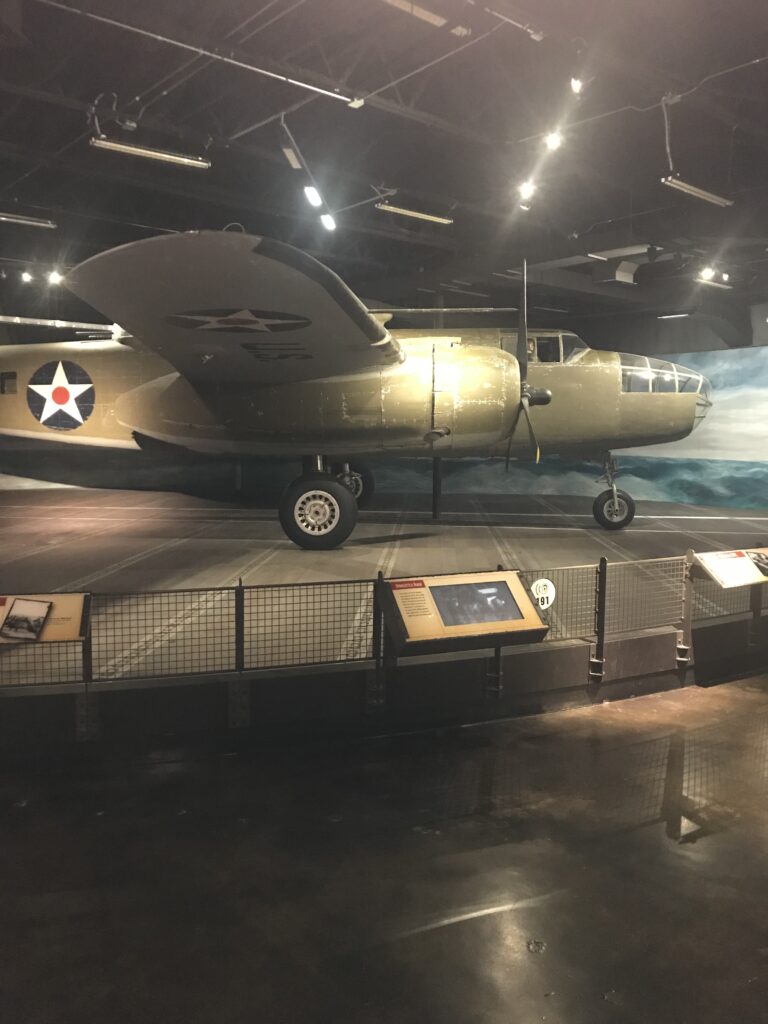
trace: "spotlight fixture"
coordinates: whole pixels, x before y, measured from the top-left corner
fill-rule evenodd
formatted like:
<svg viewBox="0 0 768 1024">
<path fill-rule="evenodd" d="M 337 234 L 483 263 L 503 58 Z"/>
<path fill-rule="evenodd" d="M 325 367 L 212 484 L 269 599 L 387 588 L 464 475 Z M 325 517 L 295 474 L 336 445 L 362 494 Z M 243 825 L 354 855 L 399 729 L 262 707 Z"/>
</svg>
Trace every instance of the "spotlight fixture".
<svg viewBox="0 0 768 1024">
<path fill-rule="evenodd" d="M 428 213 L 421 211 L 405 208 L 386 202 L 377 202 L 374 208 L 387 212 L 394 213 L 399 215 L 428 221 L 444 225 L 449 225 L 453 224 L 453 218 Z"/>
<path fill-rule="evenodd" d="M 730 276 L 728 272 L 722 272 L 721 277 L 723 282 L 728 282 L 730 278 Z"/>
<path fill-rule="evenodd" d="M 721 207 L 728 207 L 733 205 L 734 201 L 685 182 L 676 175 L 671 174 L 661 178 L 661 183 L 691 196 Z"/>
<path fill-rule="evenodd" d="M 208 158 L 178 153 L 109 139 L 102 135 L 91 137 L 89 141 L 91 146 L 112 151 L 178 165 L 193 167 L 200 169 L 207 169 L 211 168 L 211 162 Z"/>
<path fill-rule="evenodd" d="M 701 269 L 699 273 L 699 277 L 704 281 L 710 281 L 714 278 L 715 274 L 715 270 L 710 266 L 706 266 Z"/>
<path fill-rule="evenodd" d="M 557 150 L 562 145 L 563 139 L 561 132 L 559 130 L 555 130 L 545 135 L 545 144 L 548 150 L 553 151 Z"/>
<path fill-rule="evenodd" d="M 318 208 L 323 205 L 323 200 L 317 188 L 314 185 L 304 186 L 304 193 L 311 206 Z"/>
<path fill-rule="evenodd" d="M 521 200 L 526 201 L 532 198 L 536 190 L 536 185 L 530 178 L 518 185 L 518 190 Z"/>
<path fill-rule="evenodd" d="M 47 277 L 48 283 L 52 285 L 56 285 L 60 284 L 63 280 L 63 275 L 59 271 L 54 269 L 49 273 Z"/>
<path fill-rule="evenodd" d="M 48 229 L 57 229 L 57 224 L 50 219 L 33 217 L 9 212 L 0 212 L 0 222 L 12 223 L 24 226 Z"/>
<path fill-rule="evenodd" d="M 20 277 L 22 282 L 26 283 L 33 282 L 34 278 L 32 274 L 26 270 L 21 273 Z"/>
<path fill-rule="evenodd" d="M 572 77 L 570 80 L 570 87 L 573 93 L 578 95 L 582 92 L 584 83 L 580 78 L 576 77 Z"/>
<path fill-rule="evenodd" d="M 320 221 L 324 228 L 329 231 L 332 231 L 336 229 L 336 223 L 334 217 L 329 213 L 323 213 L 320 217 Z"/>
</svg>

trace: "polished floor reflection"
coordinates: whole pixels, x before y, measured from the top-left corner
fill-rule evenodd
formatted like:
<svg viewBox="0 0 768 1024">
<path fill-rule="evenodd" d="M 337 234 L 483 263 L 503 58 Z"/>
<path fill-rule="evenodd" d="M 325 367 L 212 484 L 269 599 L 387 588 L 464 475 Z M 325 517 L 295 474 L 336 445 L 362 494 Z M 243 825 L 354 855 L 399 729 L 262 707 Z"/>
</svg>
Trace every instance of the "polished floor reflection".
<svg viewBox="0 0 768 1024">
<path fill-rule="evenodd" d="M 144 755 L 113 754 L 98 766 L 49 765 L 5 772 L 0 793 L 4 837 L 0 850 L 0 950 L 4 1020 L 52 1022 L 361 1022 L 676 1022 L 768 1022 L 768 857 L 768 681 L 768 677 L 703 690 L 694 688 L 614 704 L 458 730 L 333 744 L 297 740 L 241 749 L 163 748 Z"/>
</svg>

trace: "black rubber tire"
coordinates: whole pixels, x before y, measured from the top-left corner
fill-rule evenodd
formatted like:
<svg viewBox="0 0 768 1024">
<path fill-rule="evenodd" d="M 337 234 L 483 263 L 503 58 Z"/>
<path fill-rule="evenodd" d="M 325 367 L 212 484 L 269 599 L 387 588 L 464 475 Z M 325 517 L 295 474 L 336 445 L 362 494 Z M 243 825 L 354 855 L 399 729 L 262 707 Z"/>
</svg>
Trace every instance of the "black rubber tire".
<svg viewBox="0 0 768 1024">
<path fill-rule="evenodd" d="M 351 490 L 331 474 L 315 473 L 299 477 L 290 483 L 282 495 L 279 505 L 279 519 L 286 536 L 300 547 L 311 550 L 330 550 L 343 544 L 355 527 L 357 519 L 357 504 Z M 318 533 L 306 528 L 311 524 L 313 507 L 307 496 L 314 492 L 318 495 L 314 507 L 321 515 L 324 507 L 333 521 L 328 524 L 318 523 Z M 302 519 L 307 526 L 301 526 Z"/>
<path fill-rule="evenodd" d="M 598 495 L 593 504 L 593 514 L 596 521 L 604 528 L 610 530 L 616 530 L 623 529 L 631 523 L 635 515 L 636 509 L 635 503 L 629 494 L 621 490 L 616 491 L 619 507 L 619 517 L 609 511 L 613 503 L 613 491 L 609 489 Z"/>
<path fill-rule="evenodd" d="M 360 494 L 355 495 L 358 508 L 364 508 L 369 506 L 375 492 L 375 479 L 373 473 L 365 463 L 353 461 L 349 463 L 350 471 L 359 476 L 362 487 Z M 334 463 L 331 468 L 333 475 L 339 477 L 342 472 L 343 463 Z"/>
</svg>

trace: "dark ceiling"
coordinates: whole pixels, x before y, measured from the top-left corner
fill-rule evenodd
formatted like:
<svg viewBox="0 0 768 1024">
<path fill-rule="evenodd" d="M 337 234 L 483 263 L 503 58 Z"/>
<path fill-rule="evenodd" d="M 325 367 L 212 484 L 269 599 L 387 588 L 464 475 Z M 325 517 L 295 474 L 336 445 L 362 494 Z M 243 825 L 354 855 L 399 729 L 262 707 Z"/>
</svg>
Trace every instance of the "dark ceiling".
<svg viewBox="0 0 768 1024">
<path fill-rule="evenodd" d="M 619 309 L 640 313 L 698 309 L 729 322 L 737 342 L 747 339 L 747 305 L 768 297 L 768 58 L 768 8 L 763 0 L 426 0 L 417 5 L 401 0 L 88 0 L 77 10 L 52 0 L 0 0 L 0 209 L 54 219 L 57 231 L 0 224 L 0 306 L 5 313 L 71 315 L 76 308 L 38 284 L 45 268 L 69 266 L 100 250 L 161 231 L 224 227 L 233 222 L 304 248 L 328 263 L 367 299 L 410 305 L 515 305 L 519 289 L 517 270 L 525 255 L 531 268 L 532 301 L 542 319 L 600 317 Z M 90 147 L 95 117 L 109 138 L 209 157 L 210 170 L 174 166 Z M 333 234 L 324 230 L 302 194 L 303 176 L 285 162 L 282 113 L 339 225 Z M 661 99 L 670 96 L 671 154 L 680 177 L 735 201 L 723 209 L 664 187 L 659 180 L 668 170 Z M 454 218 L 449 227 L 400 217 L 368 204 L 378 187 L 398 190 L 393 203 Z M 700 285 L 696 275 L 706 263 L 730 273 L 728 290 Z M 533 175 L 538 187 L 527 211 L 520 208 L 516 185 Z M 565 138 L 559 151 L 547 153 L 541 135 L 558 126 Z M 266 75 L 264 71 L 364 102 L 361 106 Z M 35 265 L 39 281 L 22 287 L 19 272 Z M 630 263 L 630 282 L 615 279 L 621 259 Z M 569 87 L 572 75 L 586 83 L 579 97 Z"/>
</svg>

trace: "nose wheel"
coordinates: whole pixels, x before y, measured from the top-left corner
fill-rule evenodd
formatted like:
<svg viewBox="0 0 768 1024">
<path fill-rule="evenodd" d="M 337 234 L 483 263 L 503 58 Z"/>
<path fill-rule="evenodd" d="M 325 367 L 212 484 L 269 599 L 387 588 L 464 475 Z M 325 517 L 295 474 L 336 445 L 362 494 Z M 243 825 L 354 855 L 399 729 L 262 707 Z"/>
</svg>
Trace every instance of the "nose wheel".
<svg viewBox="0 0 768 1024">
<path fill-rule="evenodd" d="M 618 530 L 624 528 L 630 524 L 635 516 L 636 508 L 635 502 L 629 494 L 617 488 L 615 478 L 618 472 L 618 465 L 616 460 L 609 454 L 606 458 L 604 466 L 604 475 L 600 479 L 608 482 L 609 488 L 598 495 L 593 504 L 593 515 L 598 524 L 609 530 Z"/>
</svg>

